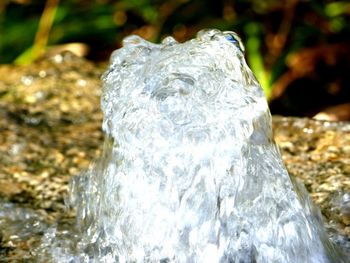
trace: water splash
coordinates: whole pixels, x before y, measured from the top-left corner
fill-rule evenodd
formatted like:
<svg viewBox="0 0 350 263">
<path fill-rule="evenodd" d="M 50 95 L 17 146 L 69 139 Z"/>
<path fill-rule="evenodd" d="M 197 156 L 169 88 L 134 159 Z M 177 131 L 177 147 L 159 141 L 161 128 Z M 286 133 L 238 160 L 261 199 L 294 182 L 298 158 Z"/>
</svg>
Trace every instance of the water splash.
<svg viewBox="0 0 350 263">
<path fill-rule="evenodd" d="M 108 137 L 105 144 L 104 155 L 92 168 L 72 181 L 70 204 L 77 209 L 77 234 L 66 249 L 50 253 L 53 260 L 84 262 L 255 262 L 263 263 L 278 262 L 343 262 L 336 249 L 326 236 L 318 210 L 313 207 L 303 186 L 291 179 L 282 161 L 278 148 L 272 139 L 271 118 L 264 94 L 245 61 L 241 42 L 234 33 L 206 30 L 198 33 L 197 38 L 184 43 L 178 43 L 172 38 L 167 38 L 160 44 L 153 44 L 135 36 L 124 39 L 124 47 L 113 53 L 109 70 L 105 73 L 102 106 L 104 114 L 103 128 Z M 52 242 L 55 235 L 46 234 L 46 243 Z"/>
</svg>

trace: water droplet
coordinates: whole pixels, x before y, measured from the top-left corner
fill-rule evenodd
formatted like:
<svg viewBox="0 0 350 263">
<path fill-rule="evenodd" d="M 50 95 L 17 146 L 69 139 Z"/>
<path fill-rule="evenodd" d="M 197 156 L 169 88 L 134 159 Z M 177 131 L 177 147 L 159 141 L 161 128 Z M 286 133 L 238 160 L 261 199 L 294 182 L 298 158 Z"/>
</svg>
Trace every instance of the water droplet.
<svg viewBox="0 0 350 263">
<path fill-rule="evenodd" d="M 32 76 L 23 76 L 21 77 L 21 81 L 24 85 L 28 86 L 32 84 L 34 79 Z"/>
<path fill-rule="evenodd" d="M 165 38 L 164 38 L 162 42 L 162 44 L 171 46 L 172 45 L 179 43 L 175 40 L 176 39 L 170 36 L 169 36 Z"/>
<path fill-rule="evenodd" d="M 53 61 L 58 64 L 62 63 L 64 60 L 64 58 L 62 54 L 57 54 L 53 57 Z"/>
<path fill-rule="evenodd" d="M 77 85 L 82 87 L 86 86 L 87 82 L 86 80 L 82 79 L 78 79 L 77 81 Z"/>
<path fill-rule="evenodd" d="M 39 77 L 44 78 L 47 76 L 47 72 L 43 70 L 39 71 L 39 75 L 38 73 Z"/>
</svg>

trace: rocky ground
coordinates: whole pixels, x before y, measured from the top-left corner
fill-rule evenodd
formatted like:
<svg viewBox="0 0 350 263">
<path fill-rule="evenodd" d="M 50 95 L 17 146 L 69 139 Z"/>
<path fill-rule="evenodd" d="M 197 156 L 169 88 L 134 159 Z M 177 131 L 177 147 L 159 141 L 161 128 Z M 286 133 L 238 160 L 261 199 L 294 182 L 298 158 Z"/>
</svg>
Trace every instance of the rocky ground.
<svg viewBox="0 0 350 263">
<path fill-rule="evenodd" d="M 0 66 L 0 250 L 0 262 L 32 262 L 31 257 L 32 249 L 40 240 L 46 225 L 74 217 L 74 212 L 65 210 L 64 199 L 67 193 L 69 179 L 88 167 L 90 163 L 100 155 L 103 143 L 103 135 L 101 129 L 102 116 L 100 110 L 99 99 L 101 91 L 100 77 L 104 69 L 68 53 L 51 56 L 27 67 L 7 66 Z M 320 207 L 331 233 L 337 232 L 343 236 L 343 246 L 350 246 L 350 123 L 335 123 L 315 121 L 306 119 L 274 117 L 273 124 L 275 139 L 280 146 L 283 158 L 290 173 L 303 181 L 312 198 Z"/>
</svg>

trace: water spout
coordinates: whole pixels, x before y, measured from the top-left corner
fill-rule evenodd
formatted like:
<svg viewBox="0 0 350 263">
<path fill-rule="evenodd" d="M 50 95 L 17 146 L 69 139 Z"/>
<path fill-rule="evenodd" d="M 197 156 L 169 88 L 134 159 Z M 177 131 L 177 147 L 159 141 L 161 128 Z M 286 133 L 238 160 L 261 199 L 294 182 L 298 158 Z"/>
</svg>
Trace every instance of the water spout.
<svg viewBox="0 0 350 263">
<path fill-rule="evenodd" d="M 103 128 L 107 136 L 103 157 L 85 173 L 73 179 L 71 186 L 70 205 L 77 208 L 77 235 L 72 240 L 72 248 L 52 253 L 53 260 L 83 262 L 223 262 L 293 263 L 306 262 L 311 263 L 346 262 L 326 235 L 319 211 L 313 206 L 304 187 L 290 177 L 282 161 L 280 153 L 272 138 L 271 118 L 267 103 L 261 88 L 244 60 L 244 47 L 235 33 L 206 30 L 198 33 L 196 39 L 183 43 L 178 43 L 172 38 L 165 39 L 162 44 L 154 44 L 135 36 L 124 39 L 124 47 L 113 53 L 109 69 L 103 76 L 102 108 L 104 115 Z"/>
</svg>

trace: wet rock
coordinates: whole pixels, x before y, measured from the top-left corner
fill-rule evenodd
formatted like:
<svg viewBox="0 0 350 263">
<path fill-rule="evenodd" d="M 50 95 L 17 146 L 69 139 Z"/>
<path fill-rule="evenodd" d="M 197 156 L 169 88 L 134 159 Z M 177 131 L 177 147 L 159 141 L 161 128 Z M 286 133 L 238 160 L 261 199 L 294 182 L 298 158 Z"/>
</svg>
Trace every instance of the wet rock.
<svg viewBox="0 0 350 263">
<path fill-rule="evenodd" d="M 1 77 L 0 86 L 0 107 L 4 110 L 13 118 L 31 125 L 45 124 L 49 125 L 53 125 L 59 122 L 81 123 L 89 119 L 99 119 L 99 97 L 100 93 L 99 84 L 99 77 L 101 74 L 101 69 L 81 58 L 77 57 L 71 53 L 67 52 L 61 54 L 57 54 L 29 66 L 0 66 L 0 73 Z"/>
<path fill-rule="evenodd" d="M 331 236 L 349 250 L 350 248 L 350 225 L 349 215 L 350 207 L 349 203 L 350 183 L 350 152 L 348 148 L 350 144 L 350 122 L 336 122 L 318 121 L 309 119 L 295 118 L 285 118 L 275 116 L 273 121 L 275 140 L 279 144 L 286 166 L 290 173 L 303 181 L 313 200 L 320 208 Z M 337 232 L 342 236 L 336 237 Z"/>
<path fill-rule="evenodd" d="M 23 67 L 7 65 L 0 67 L 1 80 L 0 87 L 0 196 L 3 200 L 20 203 L 24 206 L 51 212 L 62 212 L 64 208 L 63 201 L 69 178 L 88 166 L 91 161 L 99 155 L 102 140 L 101 123 L 102 118 L 99 105 L 101 69 L 95 65 L 70 53 L 64 53 L 55 55 L 32 65 Z"/>
</svg>

